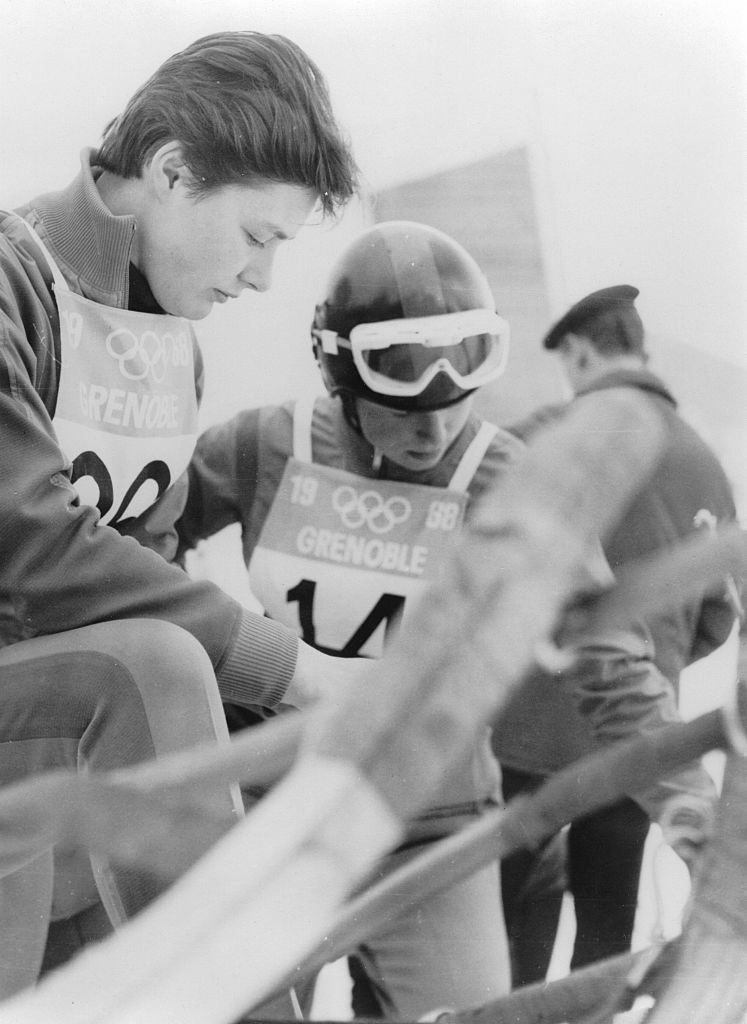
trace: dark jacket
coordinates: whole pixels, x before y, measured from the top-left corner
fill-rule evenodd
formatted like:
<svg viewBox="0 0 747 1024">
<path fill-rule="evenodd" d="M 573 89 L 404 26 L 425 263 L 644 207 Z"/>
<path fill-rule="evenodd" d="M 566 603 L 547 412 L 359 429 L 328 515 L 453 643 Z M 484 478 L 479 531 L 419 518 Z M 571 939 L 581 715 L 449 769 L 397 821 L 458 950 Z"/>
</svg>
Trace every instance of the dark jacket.
<svg viewBox="0 0 747 1024">
<path fill-rule="evenodd" d="M 24 228 L 12 214 L 0 213 L 0 550 L 0 645 L 119 618 L 156 617 L 184 627 L 203 644 L 216 670 L 222 693 L 239 701 L 273 707 L 283 695 L 294 673 L 298 641 L 289 630 L 249 612 L 212 584 L 190 580 L 179 566 L 168 564 L 176 549 L 174 525 L 186 498 L 186 480 L 178 481 L 128 529 L 129 537 L 98 523 L 98 511 L 80 503 L 71 483 L 69 462 L 57 444 L 52 422 L 57 396 L 60 357 L 59 322 L 48 265 Z M 48 247 L 72 290 L 97 303 L 128 309 L 130 257 L 135 226 L 134 217 L 113 217 L 98 196 L 88 155 L 84 154 L 82 171 L 66 190 L 40 197 L 17 212 L 32 225 Z"/>
<path fill-rule="evenodd" d="M 613 572 L 625 564 L 672 548 L 707 527 L 708 522 L 723 524 L 735 521 L 736 511 L 731 486 L 715 454 L 690 425 L 678 414 L 676 401 L 661 380 L 649 371 L 628 369 L 610 373 L 579 393 L 578 399 L 585 394 L 619 387 L 634 388 L 648 396 L 664 417 L 668 439 L 663 455 L 652 475 L 630 505 L 613 533 L 604 543 L 604 550 Z M 735 620 L 735 610 L 723 587 L 712 593 L 704 593 L 699 600 L 664 613 L 639 625 L 656 665 L 676 688 L 682 670 L 694 661 L 709 654 L 727 639 Z M 554 406 L 509 429 L 525 440 L 540 426 L 563 412 L 563 406 Z"/>
<path fill-rule="evenodd" d="M 619 624 L 639 636 L 643 657 L 634 662 L 618 657 L 586 661 L 566 675 L 553 676 L 537 670 L 519 690 L 496 724 L 494 748 L 503 763 L 524 771 L 544 774 L 557 770 L 600 745 L 590 728 L 596 692 L 619 685 L 630 675 L 630 700 L 643 700 L 644 692 L 635 680 L 639 677 L 643 686 L 653 685 L 654 676 L 644 670 L 647 661 L 677 689 L 681 669 L 719 647 L 728 637 L 736 617 L 725 586 L 690 603 L 645 620 Z M 701 521 L 731 522 L 737 518 L 731 488 L 717 457 L 693 429 L 678 415 L 676 402 L 660 379 L 645 369 L 626 369 L 607 374 L 577 396 L 614 388 L 633 388 L 647 395 L 663 416 L 669 438 L 655 471 L 630 504 L 612 534 L 602 544 L 613 573 L 627 563 L 662 552 L 695 535 Z M 569 407 L 565 404 L 544 407 L 509 429 L 527 442 L 539 430 L 551 428 Z M 594 678 L 602 671 L 605 678 Z"/>
</svg>

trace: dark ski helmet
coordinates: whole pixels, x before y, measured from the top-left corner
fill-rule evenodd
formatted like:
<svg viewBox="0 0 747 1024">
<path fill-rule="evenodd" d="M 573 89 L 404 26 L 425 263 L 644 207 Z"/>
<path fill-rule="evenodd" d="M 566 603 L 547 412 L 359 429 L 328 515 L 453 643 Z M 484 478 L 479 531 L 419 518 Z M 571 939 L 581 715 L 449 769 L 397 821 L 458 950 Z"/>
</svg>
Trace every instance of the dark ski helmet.
<svg viewBox="0 0 747 1024">
<path fill-rule="evenodd" d="M 475 261 L 454 239 L 431 227 L 411 221 L 383 222 L 363 232 L 349 244 L 332 269 L 324 301 L 317 306 L 312 327 L 313 350 L 329 393 L 361 397 L 379 404 L 405 410 L 433 410 L 453 404 L 503 372 L 508 351 L 508 325 L 497 315 L 490 287 Z"/>
</svg>

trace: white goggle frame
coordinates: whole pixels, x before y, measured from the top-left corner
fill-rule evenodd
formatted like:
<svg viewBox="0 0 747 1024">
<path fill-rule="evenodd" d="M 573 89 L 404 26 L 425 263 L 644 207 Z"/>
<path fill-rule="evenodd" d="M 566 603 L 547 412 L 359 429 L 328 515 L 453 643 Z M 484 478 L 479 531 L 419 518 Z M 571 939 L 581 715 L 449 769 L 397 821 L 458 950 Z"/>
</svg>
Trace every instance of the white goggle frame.
<svg viewBox="0 0 747 1024">
<path fill-rule="evenodd" d="M 358 324 L 351 330 L 349 342 L 330 331 L 319 331 L 323 351 L 336 355 L 338 346 L 351 349 L 356 368 L 364 383 L 374 392 L 391 396 L 414 396 L 424 391 L 438 373 L 445 372 L 461 389 L 472 390 L 496 378 L 504 372 L 509 351 L 509 327 L 507 322 L 491 309 L 475 309 L 419 318 L 400 319 Z M 476 335 L 489 335 L 493 340 L 490 353 L 483 364 L 468 374 L 462 374 L 454 368 L 448 358 L 444 356 L 431 363 L 419 378 L 413 381 L 401 381 L 373 371 L 366 361 L 364 352 L 385 349 L 399 344 L 420 345 L 426 348 L 457 346 L 465 339 Z"/>
</svg>

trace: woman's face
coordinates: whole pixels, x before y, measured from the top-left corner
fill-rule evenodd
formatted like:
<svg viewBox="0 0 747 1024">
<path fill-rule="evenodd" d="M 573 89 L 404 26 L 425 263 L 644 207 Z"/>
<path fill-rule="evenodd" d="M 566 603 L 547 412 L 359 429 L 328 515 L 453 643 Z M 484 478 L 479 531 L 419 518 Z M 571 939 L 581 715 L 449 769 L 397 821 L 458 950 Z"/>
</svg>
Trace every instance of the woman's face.
<svg viewBox="0 0 747 1024">
<path fill-rule="evenodd" d="M 382 406 L 361 398 L 356 399 L 357 414 L 362 432 L 367 441 L 390 461 L 405 469 L 417 472 L 433 468 L 441 461 L 450 446 L 462 430 L 470 414 L 473 396 L 468 397 L 446 408 L 429 411 L 401 411 Z"/>
<path fill-rule="evenodd" d="M 143 199 L 138 210 L 138 229 L 134 237 L 133 257 L 147 279 L 157 303 L 168 313 L 197 320 L 207 317 L 216 303 L 225 303 L 245 290 L 264 291 L 270 287 L 274 257 L 281 242 L 295 237 L 308 219 L 317 199 L 312 190 L 291 184 L 260 179 L 244 185 L 223 185 L 199 197 L 192 193 L 193 176 L 185 165 L 180 144 L 173 142 L 161 146 L 144 171 Z"/>
</svg>

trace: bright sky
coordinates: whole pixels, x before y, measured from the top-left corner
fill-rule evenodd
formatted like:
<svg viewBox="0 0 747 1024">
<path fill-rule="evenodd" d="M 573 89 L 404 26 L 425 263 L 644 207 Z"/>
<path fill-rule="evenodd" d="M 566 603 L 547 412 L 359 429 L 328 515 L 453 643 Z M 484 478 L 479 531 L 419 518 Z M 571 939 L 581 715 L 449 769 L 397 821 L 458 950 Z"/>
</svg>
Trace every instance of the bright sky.
<svg viewBox="0 0 747 1024">
<path fill-rule="evenodd" d="M 56 187 L 75 172 L 79 149 L 97 141 L 101 128 L 160 61 L 201 34 L 224 28 L 255 28 L 291 35 L 316 59 L 327 76 L 338 115 L 349 131 L 366 180 L 374 189 L 527 143 L 532 147 L 551 298 L 557 307 L 596 285 L 590 252 L 607 244 L 620 254 L 619 273 L 651 254 L 648 235 L 670 243 L 677 267 L 667 270 L 664 251 L 650 257 L 652 286 L 669 292 L 668 273 L 685 281 L 688 293 L 705 277 L 707 316 L 692 335 L 702 335 L 711 323 L 725 351 L 736 360 L 743 349 L 744 308 L 733 297 L 743 291 L 747 252 L 744 230 L 746 6 L 741 0 L 425 0 L 142 0 L 103 5 L 93 0 L 0 0 L 0 105 L 2 205 L 19 203 L 37 191 Z M 619 269 L 609 257 L 595 263 L 603 280 Z M 689 311 L 673 325 L 680 333 L 692 319 Z M 741 317 L 740 330 L 728 328 Z"/>
<path fill-rule="evenodd" d="M 3 101 L 0 116 L 4 138 L 11 136 L 15 146 L 6 148 L 2 179 L 12 190 L 29 188 L 29 160 L 34 157 L 33 180 L 58 180 L 56 165 L 63 154 L 74 164 L 82 144 L 95 142 L 102 125 L 119 109 L 137 85 L 166 57 L 199 36 L 220 29 L 254 28 L 288 35 L 301 44 L 320 65 L 328 79 L 338 115 L 351 132 L 360 163 L 373 187 L 418 175 L 435 167 L 455 165 L 524 140 L 526 132 L 525 102 L 519 81 L 526 64 L 522 47 L 517 45 L 522 20 L 520 0 L 472 0 L 465 4 L 445 4 L 437 0 L 201 0 L 122 0 L 106 7 L 92 0 L 0 0 L 1 45 L 0 84 Z"/>
<path fill-rule="evenodd" d="M 641 287 L 641 309 L 653 330 L 747 367 L 745 284 L 747 264 L 745 92 L 745 11 L 744 0 L 367 0 L 125 0 L 105 6 L 96 0 L 0 0 L 0 133 L 0 206 L 15 205 L 42 190 L 58 188 L 75 174 L 81 147 L 96 144 L 102 127 L 160 61 L 200 35 L 224 28 L 254 28 L 290 35 L 315 58 L 327 76 L 338 117 L 347 127 L 365 179 L 373 189 L 462 164 L 516 145 L 529 146 L 551 308 L 559 313 L 586 291 L 625 279 Z"/>
<path fill-rule="evenodd" d="M 76 174 L 80 149 L 97 143 L 102 128 L 161 61 L 202 34 L 225 29 L 251 28 L 288 35 L 305 48 L 326 74 L 339 120 L 347 127 L 365 179 L 373 190 L 523 145 L 529 149 L 550 306 L 558 315 L 572 302 L 597 287 L 627 281 L 641 288 L 639 305 L 651 334 L 666 339 L 675 356 L 681 342 L 728 361 L 729 409 L 738 406 L 744 375 L 729 379 L 729 364 L 747 368 L 747 139 L 746 130 L 747 4 L 742 0 L 117 0 L 0 0 L 0 207 L 16 206 L 39 192 L 63 186 Z M 211 381 L 203 410 L 207 423 L 245 404 L 281 400 L 319 382 L 308 348 L 309 311 L 318 299 L 329 262 L 361 218 L 356 211 L 334 234 L 299 239 L 280 259 L 275 288 L 268 296 L 248 297 L 215 312 L 200 329 Z M 736 415 L 724 438 L 735 476 L 744 472 L 745 421 Z M 704 416 L 719 397 L 708 393 Z"/>
<path fill-rule="evenodd" d="M 91 139 L 157 63 L 201 34 L 224 28 L 253 28 L 290 34 L 316 59 L 328 77 L 338 113 L 350 127 L 361 162 L 375 185 L 421 173 L 422 169 L 462 162 L 526 138 L 527 89 L 542 89 L 542 73 L 552 70 L 556 87 L 590 66 L 603 91 L 606 80 L 641 79 L 639 64 L 661 63 L 660 82 L 672 74 L 673 55 L 694 63 L 700 96 L 682 96 L 683 101 L 707 104 L 725 90 L 737 88 L 735 61 L 745 57 L 741 0 L 467 0 L 459 4 L 437 0 L 251 0 L 123 0 L 105 7 L 93 0 L 0 0 L 2 105 L 0 115 L 4 133 L 22 144 L 23 152 L 43 156 L 55 117 L 60 121 L 53 141 L 74 152 L 82 136 Z M 704 93 L 698 70 L 705 64 L 712 82 Z M 715 104 L 714 117 L 724 116 Z"/>
</svg>

